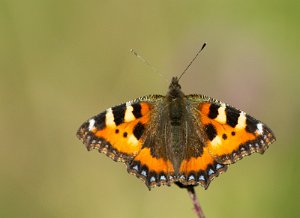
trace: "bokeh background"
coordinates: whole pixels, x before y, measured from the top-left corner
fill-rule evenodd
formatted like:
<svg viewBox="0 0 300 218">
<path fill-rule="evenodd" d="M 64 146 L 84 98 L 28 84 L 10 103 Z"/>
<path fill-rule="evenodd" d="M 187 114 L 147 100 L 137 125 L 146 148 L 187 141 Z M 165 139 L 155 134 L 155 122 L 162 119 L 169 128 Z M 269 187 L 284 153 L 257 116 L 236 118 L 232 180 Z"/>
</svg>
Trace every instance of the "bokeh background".
<svg viewBox="0 0 300 218">
<path fill-rule="evenodd" d="M 2 0 L 0 6 L 0 132 L 1 136 L 0 159 L 0 217 L 75 217 L 129 217 L 195 217 L 187 192 L 175 186 L 156 188 L 149 192 L 141 181 L 128 174 L 124 165 L 113 161 L 95 151 L 87 152 L 83 144 L 75 137 L 75 133 L 83 121 L 111 106 L 148 94 L 165 94 L 172 76 L 180 75 L 205 40 L 208 46 L 182 79 L 181 84 L 185 93 L 201 93 L 217 98 L 245 111 L 268 124 L 276 134 L 277 140 L 264 155 L 255 154 L 229 167 L 228 172 L 214 180 L 207 191 L 198 186 L 196 190 L 207 218 L 218 217 L 298 217 L 300 213 L 299 129 L 300 103 L 299 73 L 300 53 L 300 1 L 283 1 L 258 0 L 250 1 L 150 1 L 120 0 L 112 1 L 30 0 L 26 1 Z M 158 69 L 162 76 L 155 72 L 128 51 L 135 49 Z"/>
</svg>

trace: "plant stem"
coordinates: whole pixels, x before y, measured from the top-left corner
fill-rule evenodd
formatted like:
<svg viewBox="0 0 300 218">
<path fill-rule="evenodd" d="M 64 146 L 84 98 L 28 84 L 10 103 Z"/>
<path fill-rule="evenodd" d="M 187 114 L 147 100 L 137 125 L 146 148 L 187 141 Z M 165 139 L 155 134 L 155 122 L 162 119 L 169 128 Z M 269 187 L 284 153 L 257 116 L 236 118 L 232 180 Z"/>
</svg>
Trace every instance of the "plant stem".
<svg viewBox="0 0 300 218">
<path fill-rule="evenodd" d="M 202 210 L 195 191 L 194 188 L 194 186 L 187 186 L 188 193 L 192 201 L 194 206 L 194 210 L 198 217 L 199 218 L 205 218 L 204 214 Z"/>
</svg>

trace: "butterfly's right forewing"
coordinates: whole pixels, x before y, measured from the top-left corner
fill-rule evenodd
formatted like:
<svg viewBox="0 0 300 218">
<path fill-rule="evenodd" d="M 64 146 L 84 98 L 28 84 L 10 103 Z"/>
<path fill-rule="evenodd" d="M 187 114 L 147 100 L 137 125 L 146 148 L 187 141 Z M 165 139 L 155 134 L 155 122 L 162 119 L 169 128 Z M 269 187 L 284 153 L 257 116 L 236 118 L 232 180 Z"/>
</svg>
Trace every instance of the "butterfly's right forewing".
<svg viewBox="0 0 300 218">
<path fill-rule="evenodd" d="M 275 141 L 275 137 L 271 130 L 263 123 L 242 111 L 230 106 L 226 104 L 205 96 L 197 96 L 193 95 L 189 97 L 194 102 L 200 126 L 205 134 L 207 144 L 206 146 L 212 157 L 220 163 L 227 164 L 235 163 L 235 162 L 243 157 L 256 152 L 263 153 L 271 143 Z M 200 101 L 196 99 L 201 99 Z"/>
</svg>

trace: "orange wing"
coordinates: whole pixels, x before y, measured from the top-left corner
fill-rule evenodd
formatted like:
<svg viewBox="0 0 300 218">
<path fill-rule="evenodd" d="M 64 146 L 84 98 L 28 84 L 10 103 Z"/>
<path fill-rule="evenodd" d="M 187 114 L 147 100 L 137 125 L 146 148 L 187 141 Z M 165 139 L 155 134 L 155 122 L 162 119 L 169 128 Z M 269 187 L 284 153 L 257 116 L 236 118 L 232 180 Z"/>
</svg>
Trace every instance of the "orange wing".
<svg viewBox="0 0 300 218">
<path fill-rule="evenodd" d="M 215 101 L 208 101 L 199 104 L 199 117 L 201 125 L 207 137 L 207 147 L 208 151 L 214 159 L 221 163 L 226 164 L 234 163 L 242 158 L 255 152 L 263 153 L 271 143 L 275 141 L 275 137 L 271 130 L 266 125 L 243 112 L 223 103 Z"/>
<path fill-rule="evenodd" d="M 171 183 L 174 170 L 171 162 L 165 158 L 160 157 L 156 157 L 151 154 L 150 148 L 146 147 L 143 147 L 145 138 L 150 127 L 150 120 L 152 116 L 155 116 L 156 107 L 160 100 L 164 96 L 150 95 L 110 108 L 86 121 L 79 129 L 77 133 L 78 138 L 82 140 L 87 147 L 88 150 L 96 149 L 105 154 L 109 157 L 116 161 L 125 162 L 129 173 L 133 174 L 144 181 L 149 188 Z M 152 145 L 155 149 L 156 145 Z"/>
<path fill-rule="evenodd" d="M 110 108 L 103 112 L 91 118 L 81 125 L 77 133 L 78 138 L 82 140 L 89 150 L 94 149 L 98 149 L 100 153 L 104 153 L 115 161 L 125 162 L 132 159 L 136 156 L 141 149 L 142 145 L 142 136 L 147 128 L 153 107 L 150 97 L 154 98 L 159 98 L 159 96 L 147 96 L 142 98 L 138 99 Z"/>
<path fill-rule="evenodd" d="M 227 166 L 221 163 L 218 163 L 211 155 L 207 147 L 203 147 L 203 153 L 198 157 L 193 157 L 187 158 L 182 162 L 179 170 L 180 174 L 178 181 L 178 182 L 184 186 L 202 184 L 200 185 L 206 189 L 207 189 L 211 181 L 220 174 L 226 171 L 227 170 Z"/>
<path fill-rule="evenodd" d="M 170 185 L 175 179 L 174 172 L 174 168 L 172 162 L 166 158 L 162 157 L 158 157 L 152 154 L 150 147 L 145 147 L 141 149 L 138 155 L 134 158 L 132 162 L 128 163 L 128 172 L 135 175 L 144 181 L 149 189 L 156 186 L 166 185 Z"/>
<path fill-rule="evenodd" d="M 235 162 L 243 157 L 251 154 L 255 152 L 263 153 L 268 147 L 268 145 L 275 141 L 275 137 L 271 130 L 266 125 L 241 111 L 218 101 L 202 95 L 189 95 L 187 98 L 191 106 L 191 112 L 194 116 L 195 122 L 199 129 L 198 135 L 202 139 L 203 145 L 203 150 L 201 155 L 191 157 L 187 156 L 181 163 L 180 170 L 179 182 L 184 185 L 195 185 L 199 183 L 205 188 L 207 188 L 209 184 L 214 178 L 227 169 L 227 165 Z"/>
</svg>

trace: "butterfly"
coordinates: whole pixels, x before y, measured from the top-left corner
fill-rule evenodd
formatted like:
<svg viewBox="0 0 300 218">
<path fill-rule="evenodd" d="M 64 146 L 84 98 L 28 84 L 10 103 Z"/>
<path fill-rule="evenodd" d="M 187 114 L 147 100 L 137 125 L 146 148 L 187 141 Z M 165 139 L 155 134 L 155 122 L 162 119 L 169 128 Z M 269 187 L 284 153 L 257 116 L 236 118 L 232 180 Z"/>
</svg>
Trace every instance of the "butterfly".
<svg viewBox="0 0 300 218">
<path fill-rule="evenodd" d="M 276 140 L 271 130 L 265 124 L 242 111 L 224 103 L 204 95 L 186 95 L 182 92 L 178 77 L 173 77 L 166 96 L 158 95 L 148 95 L 108 109 L 84 122 L 77 132 L 77 136 L 86 146 L 88 150 L 96 149 L 116 161 L 125 163 L 128 172 L 143 180 L 148 188 L 175 183 L 183 187 L 200 185 L 206 189 L 212 180 L 227 169 L 228 165 L 232 164 L 246 156 L 256 152 L 263 154 L 270 144 Z"/>
</svg>

